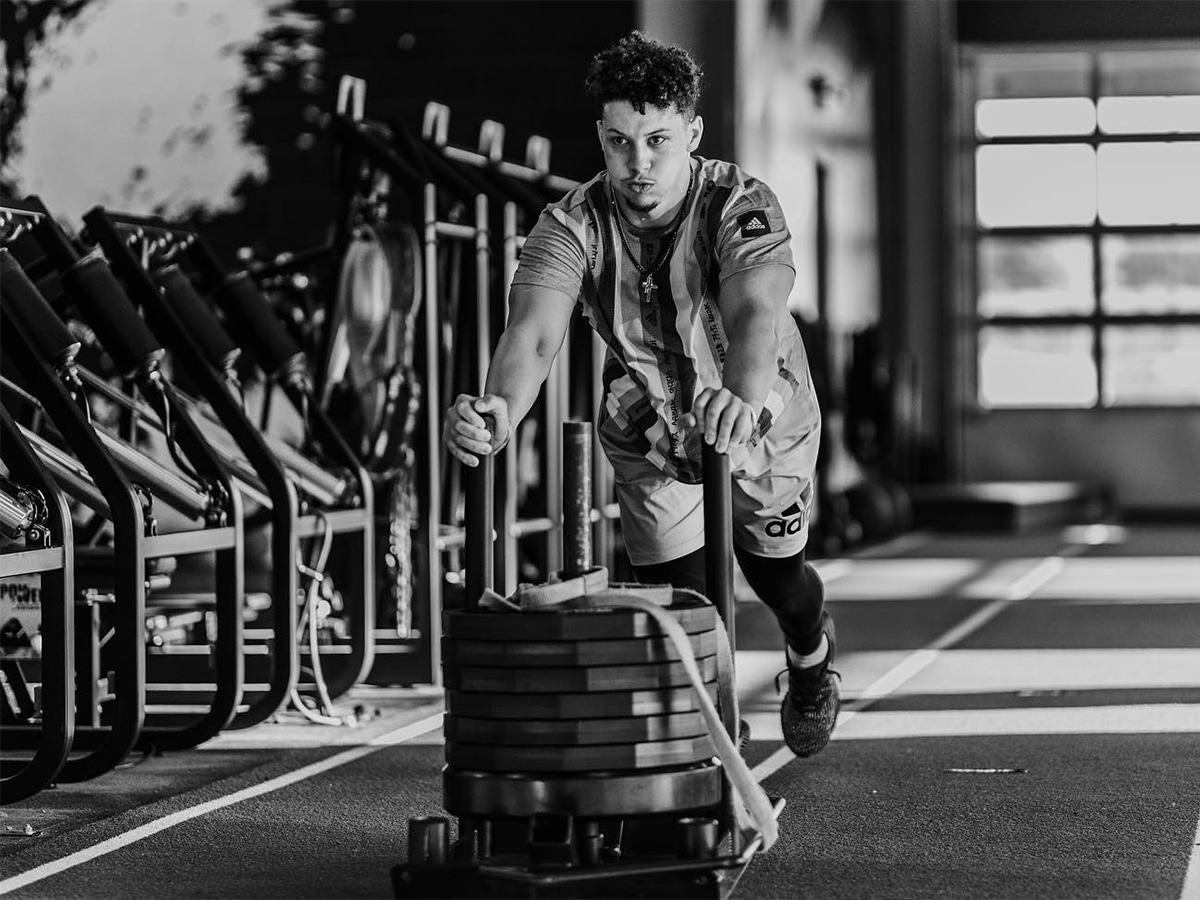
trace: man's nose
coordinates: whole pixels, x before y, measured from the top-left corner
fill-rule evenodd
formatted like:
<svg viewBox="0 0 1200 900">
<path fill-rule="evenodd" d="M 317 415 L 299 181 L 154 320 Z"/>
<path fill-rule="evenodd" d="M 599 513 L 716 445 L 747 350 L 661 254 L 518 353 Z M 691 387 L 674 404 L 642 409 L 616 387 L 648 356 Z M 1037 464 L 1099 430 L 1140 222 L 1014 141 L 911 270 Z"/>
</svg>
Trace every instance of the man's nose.
<svg viewBox="0 0 1200 900">
<path fill-rule="evenodd" d="M 636 172 L 641 172 L 649 170 L 652 158 L 648 148 L 635 144 L 631 150 L 629 160 L 630 168 Z"/>
</svg>

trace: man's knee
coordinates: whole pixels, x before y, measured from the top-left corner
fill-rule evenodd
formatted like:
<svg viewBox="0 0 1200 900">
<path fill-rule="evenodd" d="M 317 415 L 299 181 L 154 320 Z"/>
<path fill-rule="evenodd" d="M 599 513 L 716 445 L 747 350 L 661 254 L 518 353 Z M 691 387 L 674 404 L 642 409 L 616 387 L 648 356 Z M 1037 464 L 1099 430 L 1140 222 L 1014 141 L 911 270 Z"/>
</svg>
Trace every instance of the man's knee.
<svg viewBox="0 0 1200 900">
<path fill-rule="evenodd" d="M 735 545 L 735 554 L 747 582 L 763 602 L 775 609 L 800 605 L 812 605 L 819 609 L 823 602 L 823 586 L 817 573 L 806 561 L 804 551 L 785 557 L 765 557 L 751 553 Z"/>
</svg>

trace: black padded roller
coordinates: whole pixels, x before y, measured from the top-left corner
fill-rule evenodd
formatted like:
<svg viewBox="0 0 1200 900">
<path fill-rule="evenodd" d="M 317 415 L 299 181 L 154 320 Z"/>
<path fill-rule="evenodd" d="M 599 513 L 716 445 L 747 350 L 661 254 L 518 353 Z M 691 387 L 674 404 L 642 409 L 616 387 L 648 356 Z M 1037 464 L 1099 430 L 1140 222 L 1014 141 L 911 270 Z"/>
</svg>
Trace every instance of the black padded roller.
<svg viewBox="0 0 1200 900">
<path fill-rule="evenodd" d="M 81 346 L 64 323 L 9 251 L 0 247 L 0 286 L 5 304 L 13 316 L 19 320 L 34 345 L 34 351 L 57 371 L 72 364 Z"/>
<path fill-rule="evenodd" d="M 303 361 L 303 352 L 289 334 L 261 291 L 246 272 L 239 272 L 228 276 L 213 289 L 213 297 L 224 314 L 231 330 L 239 343 L 249 348 L 255 359 L 269 377 L 274 377 Z"/>
<path fill-rule="evenodd" d="M 173 312 L 207 361 L 218 371 L 226 371 L 232 368 L 242 352 L 226 331 L 208 303 L 198 292 L 178 265 L 171 264 L 153 273 L 154 280 L 162 290 L 165 303 Z"/>
<path fill-rule="evenodd" d="M 61 279 L 64 287 L 93 330 L 121 373 L 126 375 L 149 369 L 165 355 L 165 351 L 150 331 L 103 258 L 97 255 L 87 255 L 62 272 Z"/>
</svg>

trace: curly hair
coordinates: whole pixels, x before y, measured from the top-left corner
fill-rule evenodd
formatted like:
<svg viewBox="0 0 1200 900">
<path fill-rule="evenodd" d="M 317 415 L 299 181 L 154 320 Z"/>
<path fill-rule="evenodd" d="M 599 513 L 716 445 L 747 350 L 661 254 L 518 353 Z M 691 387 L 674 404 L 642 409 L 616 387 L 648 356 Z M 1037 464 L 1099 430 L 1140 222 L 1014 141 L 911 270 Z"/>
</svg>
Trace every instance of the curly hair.
<svg viewBox="0 0 1200 900">
<path fill-rule="evenodd" d="M 678 47 L 665 45 L 635 30 L 614 45 L 596 54 L 592 59 L 585 82 L 585 90 L 595 103 L 598 114 L 602 113 L 605 103 L 626 100 L 643 115 L 647 104 L 664 109 L 673 107 L 687 119 L 693 118 L 700 100 L 702 71 L 689 52 Z"/>
</svg>

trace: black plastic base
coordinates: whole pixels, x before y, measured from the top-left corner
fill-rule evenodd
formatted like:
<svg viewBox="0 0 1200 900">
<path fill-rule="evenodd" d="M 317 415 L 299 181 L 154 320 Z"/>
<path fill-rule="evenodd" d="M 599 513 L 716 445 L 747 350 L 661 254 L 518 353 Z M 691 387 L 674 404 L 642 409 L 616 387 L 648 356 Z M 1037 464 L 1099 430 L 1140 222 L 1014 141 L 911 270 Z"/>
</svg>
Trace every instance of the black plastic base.
<svg viewBox="0 0 1200 900">
<path fill-rule="evenodd" d="M 395 897 L 404 900 L 415 898 L 665 898 L 720 898 L 720 884 L 716 872 L 703 870 L 655 873 L 619 874 L 620 866 L 603 866 L 591 871 L 571 870 L 569 880 L 555 880 L 551 873 L 546 873 L 544 881 L 520 880 L 481 870 L 479 865 L 406 865 L 392 868 L 392 878 Z"/>
</svg>

